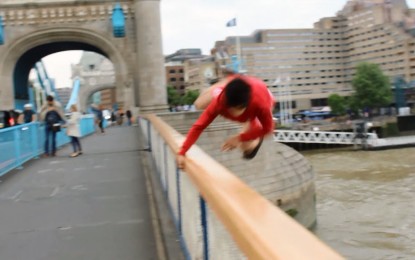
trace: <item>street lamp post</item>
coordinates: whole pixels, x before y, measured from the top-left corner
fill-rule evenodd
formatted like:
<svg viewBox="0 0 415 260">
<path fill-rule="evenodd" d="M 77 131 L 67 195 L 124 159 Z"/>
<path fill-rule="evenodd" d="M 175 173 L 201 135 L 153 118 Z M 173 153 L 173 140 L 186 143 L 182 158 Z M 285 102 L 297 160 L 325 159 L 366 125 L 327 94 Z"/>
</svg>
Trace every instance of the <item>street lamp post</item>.
<svg viewBox="0 0 415 260">
<path fill-rule="evenodd" d="M 279 103 L 280 113 L 280 123 L 283 125 L 287 125 L 291 123 L 292 121 L 292 99 L 290 87 L 290 78 L 289 74 L 287 75 L 277 76 L 276 80 L 275 80 L 274 84 L 279 84 L 277 85 L 278 93 L 277 102 Z"/>
</svg>

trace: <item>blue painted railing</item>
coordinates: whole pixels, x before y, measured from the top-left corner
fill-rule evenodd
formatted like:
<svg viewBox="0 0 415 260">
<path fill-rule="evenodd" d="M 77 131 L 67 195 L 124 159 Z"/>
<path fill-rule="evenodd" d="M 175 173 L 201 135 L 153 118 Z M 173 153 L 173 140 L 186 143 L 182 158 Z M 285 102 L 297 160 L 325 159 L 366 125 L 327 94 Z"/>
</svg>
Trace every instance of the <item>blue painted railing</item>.
<svg viewBox="0 0 415 260">
<path fill-rule="evenodd" d="M 34 121 L 33 123 L 23 124 L 8 128 L 2 129 L 0 131 L 0 177 L 13 169 L 22 167 L 23 164 L 29 160 L 37 157 L 44 152 L 44 146 L 45 136 L 44 125 Z M 80 125 L 81 136 L 83 137 L 95 132 L 95 122 L 94 124 L 95 117 L 92 115 L 86 115 L 81 118 Z M 66 130 L 64 129 L 57 133 L 57 148 L 70 142 L 70 138 L 66 134 Z"/>
<path fill-rule="evenodd" d="M 78 78 L 74 79 L 73 84 L 71 95 L 69 100 L 65 107 L 65 111 L 70 111 L 70 109 L 71 105 L 79 103 L 78 102 L 78 98 L 80 86 L 80 80 L 81 79 Z"/>
</svg>

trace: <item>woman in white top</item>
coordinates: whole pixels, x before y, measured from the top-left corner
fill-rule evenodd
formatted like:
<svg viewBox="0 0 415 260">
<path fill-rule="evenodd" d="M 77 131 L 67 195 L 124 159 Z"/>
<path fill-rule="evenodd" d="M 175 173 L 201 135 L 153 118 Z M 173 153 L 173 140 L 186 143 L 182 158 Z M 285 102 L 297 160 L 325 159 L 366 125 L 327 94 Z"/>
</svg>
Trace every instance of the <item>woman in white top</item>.
<svg viewBox="0 0 415 260">
<path fill-rule="evenodd" d="M 81 154 L 82 154 L 82 150 L 79 138 L 81 136 L 80 129 L 80 120 L 81 116 L 80 112 L 77 111 L 77 107 L 74 103 L 70 108 L 72 113 L 71 114 L 70 118 L 67 122 L 67 134 L 70 138 L 71 136 L 71 141 L 73 148 L 74 152 L 69 156 L 74 157 L 75 157 Z"/>
</svg>

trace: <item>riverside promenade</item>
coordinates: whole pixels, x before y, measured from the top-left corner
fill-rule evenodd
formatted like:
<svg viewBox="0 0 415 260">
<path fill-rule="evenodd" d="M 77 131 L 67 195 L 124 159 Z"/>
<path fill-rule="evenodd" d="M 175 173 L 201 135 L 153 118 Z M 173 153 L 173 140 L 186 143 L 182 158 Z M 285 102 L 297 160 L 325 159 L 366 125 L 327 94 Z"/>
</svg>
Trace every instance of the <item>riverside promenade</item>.
<svg viewBox="0 0 415 260">
<path fill-rule="evenodd" d="M 9 260 L 112 260 L 116 259 L 129 260 L 160 259 L 157 254 L 159 248 L 154 231 L 154 215 L 152 218 L 148 189 L 140 156 L 146 153 L 142 151 L 144 144 L 139 141 L 139 127 L 112 127 L 107 129 L 105 135 L 94 134 L 81 140 L 84 154 L 75 158 L 69 158 L 72 148 L 68 145 L 59 150 L 56 157 L 35 159 L 27 162 L 22 170 L 14 170 L 1 179 L 0 186 L 0 259 Z"/>
</svg>

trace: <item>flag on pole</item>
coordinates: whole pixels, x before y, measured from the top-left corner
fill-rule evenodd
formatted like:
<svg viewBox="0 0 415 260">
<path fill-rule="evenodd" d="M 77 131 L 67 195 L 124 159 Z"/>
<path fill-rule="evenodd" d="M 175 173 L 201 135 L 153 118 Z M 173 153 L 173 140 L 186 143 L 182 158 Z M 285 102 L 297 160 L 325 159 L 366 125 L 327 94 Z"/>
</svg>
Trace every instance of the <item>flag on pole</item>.
<svg viewBox="0 0 415 260">
<path fill-rule="evenodd" d="M 226 27 L 232 27 L 237 25 L 236 22 L 236 18 L 234 18 L 232 19 L 226 23 Z"/>
</svg>

